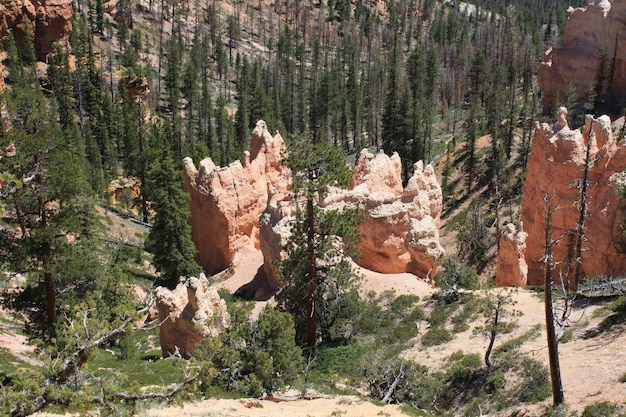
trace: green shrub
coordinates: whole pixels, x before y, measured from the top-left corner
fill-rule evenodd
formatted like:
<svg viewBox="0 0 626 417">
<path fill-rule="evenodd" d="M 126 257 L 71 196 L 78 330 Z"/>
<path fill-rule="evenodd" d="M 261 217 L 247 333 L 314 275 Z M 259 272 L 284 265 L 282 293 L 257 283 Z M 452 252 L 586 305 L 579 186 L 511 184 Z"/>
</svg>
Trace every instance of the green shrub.
<svg viewBox="0 0 626 417">
<path fill-rule="evenodd" d="M 622 383 L 626 383 L 626 372 L 617 380 Z"/>
<path fill-rule="evenodd" d="M 403 314 L 412 307 L 420 301 L 419 296 L 415 295 L 400 295 L 394 299 L 391 303 L 390 310 L 397 314 Z"/>
<path fill-rule="evenodd" d="M 457 351 L 451 355 L 448 359 L 451 364 L 447 371 L 446 376 L 448 380 L 454 383 L 462 383 L 466 382 L 473 377 L 474 373 L 477 369 L 481 368 L 482 362 L 480 355 L 476 354 L 465 354 L 461 351 Z"/>
<path fill-rule="evenodd" d="M 323 377 L 337 375 L 341 377 L 352 379 L 358 378 L 360 374 L 359 368 L 367 351 L 366 347 L 356 344 L 332 346 L 320 346 L 317 350 L 316 357 L 315 370 L 325 376 Z"/>
<path fill-rule="evenodd" d="M 480 285 L 480 278 L 476 270 L 475 266 L 467 266 L 457 257 L 453 255 L 445 255 L 441 261 L 442 271 L 437 275 L 436 284 L 439 287 L 445 290 L 451 288 L 463 288 L 471 290 L 479 289 Z"/>
<path fill-rule="evenodd" d="M 541 362 L 533 359 L 525 358 L 521 365 L 521 372 L 520 394 L 519 396 L 521 401 L 531 403 L 536 403 L 542 401 L 551 395 L 551 391 L 550 378 L 548 370 Z"/>
<path fill-rule="evenodd" d="M 452 304 L 440 304 L 436 306 L 431 313 L 429 320 L 431 327 L 443 326 L 452 314 L 458 307 L 458 303 L 454 303 Z"/>
<path fill-rule="evenodd" d="M 422 336 L 421 341 L 422 344 L 427 347 L 440 345 L 448 342 L 454 339 L 452 333 L 443 327 L 438 326 L 436 327 L 432 327 Z"/>
<path fill-rule="evenodd" d="M 586 406 L 582 414 L 582 417 L 614 417 L 617 408 L 614 404 L 605 401 L 603 402 L 596 403 Z"/>
</svg>

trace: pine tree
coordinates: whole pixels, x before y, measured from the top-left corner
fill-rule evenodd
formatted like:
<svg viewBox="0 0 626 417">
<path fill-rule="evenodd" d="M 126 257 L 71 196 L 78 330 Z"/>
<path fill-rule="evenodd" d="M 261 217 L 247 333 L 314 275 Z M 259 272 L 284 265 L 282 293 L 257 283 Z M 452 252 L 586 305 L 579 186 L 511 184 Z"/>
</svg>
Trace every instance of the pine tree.
<svg viewBox="0 0 626 417">
<path fill-rule="evenodd" d="M 160 274 L 157 283 L 171 288 L 175 287 L 180 276 L 189 276 L 199 273 L 201 270 L 195 259 L 196 251 L 194 244 L 191 239 L 191 227 L 188 222 L 189 213 L 188 204 L 188 196 L 183 187 L 181 169 L 177 169 L 167 139 L 163 143 L 160 157 L 154 163 L 148 173 L 148 177 L 151 193 L 151 208 L 157 213 L 145 244 L 147 250 L 154 255 L 153 265 Z"/>
<path fill-rule="evenodd" d="M 69 268 L 70 260 L 82 253 L 82 247 L 96 231 L 93 208 L 87 192 L 88 188 L 83 171 L 83 156 L 77 153 L 72 137 L 66 134 L 58 122 L 58 113 L 38 88 L 24 85 L 14 87 L 6 97 L 7 105 L 7 115 L 12 127 L 8 134 L 8 140 L 13 143 L 18 151 L 16 156 L 2 161 L 8 164 L 6 170 L 14 180 L 14 193 L 2 197 L 10 199 L 16 209 L 16 221 L 22 226 L 22 240 L 10 248 L 11 269 L 28 273 L 30 284 L 17 296 L 19 303 L 29 316 L 29 321 L 39 336 L 50 336 L 54 334 L 57 314 L 62 305 L 56 301 L 60 293 L 66 297 L 85 288 L 85 278 L 78 278 L 75 271 Z"/>
<path fill-rule="evenodd" d="M 356 285 L 359 278 L 352 269 L 346 255 L 355 247 L 357 214 L 354 210 L 323 210 L 317 205 L 329 186 L 346 185 L 350 177 L 343 152 L 324 141 L 315 143 L 303 138 L 298 138 L 291 144 L 286 162 L 295 174 L 292 186 L 293 201 L 300 201 L 291 230 L 291 237 L 286 247 L 288 257 L 280 263 L 279 271 L 282 288 L 277 297 L 278 307 L 293 314 L 296 327 L 296 336 L 298 343 L 314 348 L 321 338 L 322 343 L 350 340 L 351 335 L 349 323 L 358 313 L 360 306 Z M 343 242 L 343 250 L 336 245 L 340 237 Z"/>
</svg>

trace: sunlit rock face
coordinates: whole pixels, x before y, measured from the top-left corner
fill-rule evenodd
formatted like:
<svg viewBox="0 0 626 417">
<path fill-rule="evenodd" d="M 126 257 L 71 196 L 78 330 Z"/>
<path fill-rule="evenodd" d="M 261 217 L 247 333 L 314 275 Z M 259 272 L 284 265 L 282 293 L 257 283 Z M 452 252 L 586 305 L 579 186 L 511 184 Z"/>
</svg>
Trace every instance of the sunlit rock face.
<svg viewBox="0 0 626 417">
<path fill-rule="evenodd" d="M 500 285 L 521 284 L 539 285 L 543 283 L 544 272 L 542 259 L 546 244 L 546 199 L 551 198 L 552 206 L 557 209 L 550 215 L 552 239 L 559 240 L 551 247 L 559 270 L 552 274 L 558 282 L 560 270 L 566 276 L 573 268 L 577 225 L 580 218 L 581 186 L 589 149 L 589 159 L 587 202 L 587 214 L 584 219 L 584 239 L 582 244 L 581 271 L 583 278 L 600 275 L 611 276 L 622 274 L 626 271 L 626 257 L 619 246 L 623 238 L 621 201 L 610 178 L 616 173 L 622 172 L 626 166 L 626 143 L 618 143 L 613 136 L 610 119 L 606 116 L 596 118 L 588 117 L 583 128 L 572 130 L 562 121 L 554 126 L 537 123 L 534 133 L 523 195 L 521 219 L 527 237 L 515 236 L 505 237 L 503 241 L 519 239 L 519 243 L 501 246 L 497 281 Z M 515 251 L 522 250 L 524 244 L 528 272 L 525 280 L 517 273 L 509 272 L 523 265 Z M 560 109 L 561 114 L 566 110 Z"/>
<path fill-rule="evenodd" d="M 594 82 L 597 78 L 602 59 L 607 72 L 605 88 L 611 88 L 611 96 L 626 98 L 626 19 L 626 0 L 598 0 L 584 7 L 569 9 L 562 46 L 547 50 L 538 73 L 538 82 L 542 95 L 544 113 L 548 114 L 553 110 L 557 94 L 564 98 L 568 85 L 577 93 L 577 102 L 585 102 L 588 98 Z M 608 80 L 609 67 L 612 67 L 613 76 Z"/>
<path fill-rule="evenodd" d="M 363 215 L 361 223 L 357 226 L 360 233 L 358 240 L 360 255 L 354 262 L 367 269 L 382 273 L 396 273 L 409 272 L 431 281 L 439 269 L 438 259 L 445 253 L 439 242 L 439 224 L 442 205 L 442 193 L 432 166 L 424 166 L 421 161 L 414 165 L 414 171 L 406 186 L 402 185 L 401 175 L 402 169 L 399 156 L 395 154 L 390 157 L 382 152 L 375 155 L 363 150 L 353 170 L 352 183 L 349 189 L 331 188 L 320 203 L 321 207 L 327 209 L 358 208 Z M 265 271 L 271 283 L 278 285 L 274 265 L 276 260 L 281 258 L 281 247 L 289 237 L 289 225 L 292 220 L 293 203 L 280 198 L 272 198 L 261 220 L 261 246 L 265 260 Z"/>
<path fill-rule="evenodd" d="M 201 274 L 199 278 L 193 277 L 179 283 L 173 290 L 163 287 L 157 287 L 154 292 L 154 302 L 149 312 L 148 321 L 153 322 L 158 319 L 159 327 L 160 343 L 163 357 L 168 357 L 174 355 L 188 358 L 192 356 L 196 344 L 205 337 L 217 335 L 231 324 L 225 301 L 221 299 L 215 288 L 211 287 L 205 276 Z"/>
<path fill-rule="evenodd" d="M 34 38 L 36 55 L 39 60 L 45 61 L 46 55 L 51 52 L 53 44 L 58 41 L 66 44 L 72 31 L 72 19 L 73 13 L 72 0 L 0 0 L 0 40 L 6 48 L 8 35 L 12 33 L 18 45 L 22 44 L 27 34 Z"/>
<path fill-rule="evenodd" d="M 202 160 L 197 169 L 190 157 L 183 160 L 183 170 L 186 188 L 190 195 L 190 221 L 192 228 L 192 238 L 198 251 L 199 263 L 207 273 L 213 274 L 228 267 L 235 253 L 246 246 L 259 247 L 259 218 L 267 206 L 269 193 L 285 194 L 288 187 L 287 169 L 279 163 L 286 147 L 280 133 L 273 136 L 269 134 L 265 122 L 259 121 L 253 132 L 249 151 L 245 152 L 243 164 L 238 160 L 225 167 L 217 167 L 210 158 Z"/>
</svg>

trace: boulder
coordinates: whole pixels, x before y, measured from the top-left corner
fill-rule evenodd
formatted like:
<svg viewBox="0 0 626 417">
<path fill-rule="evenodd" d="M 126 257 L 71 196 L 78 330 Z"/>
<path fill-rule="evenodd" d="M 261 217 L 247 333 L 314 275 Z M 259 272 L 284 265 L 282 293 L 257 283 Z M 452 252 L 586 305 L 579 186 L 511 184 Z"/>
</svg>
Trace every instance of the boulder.
<svg viewBox="0 0 626 417">
<path fill-rule="evenodd" d="M 265 122 L 259 121 L 252 134 L 250 150 L 245 152 L 243 164 L 238 160 L 223 168 L 219 167 L 209 158 L 202 160 L 197 169 L 190 157 L 183 160 L 183 170 L 186 188 L 190 195 L 190 221 L 192 228 L 192 238 L 198 251 L 198 261 L 207 273 L 214 274 L 227 268 L 236 252 L 247 246 L 259 248 L 259 219 L 267 206 L 270 189 L 276 195 L 285 195 L 288 187 L 288 170 L 280 164 L 285 145 L 281 135 L 270 136 Z"/>
<path fill-rule="evenodd" d="M 53 44 L 58 41 L 66 43 L 72 31 L 72 19 L 73 13 L 72 0 L 0 0 L 0 40 L 6 48 L 6 43 L 11 32 L 20 46 L 26 34 L 30 32 L 30 36 L 34 36 L 35 44 L 35 50 L 37 57 L 40 61 L 45 61 L 46 56 L 52 49 Z"/>
<path fill-rule="evenodd" d="M 589 158 L 587 212 L 584 222 L 584 237 L 581 268 L 582 278 L 599 275 L 614 276 L 626 273 L 626 256 L 622 253 L 619 243 L 622 239 L 622 201 L 615 191 L 611 176 L 624 170 L 626 163 L 626 142 L 617 143 L 612 133 L 611 122 L 607 115 L 596 118 L 588 116 L 582 130 L 572 130 L 566 126 L 551 126 L 537 123 L 534 133 L 523 192 L 521 217 L 527 237 L 526 241 L 525 260 L 528 267 L 527 284 L 540 286 L 543 282 L 543 265 L 540 261 L 544 253 L 545 241 L 545 195 L 551 195 L 553 207 L 558 207 L 551 216 L 552 239 L 561 238 L 553 247 L 554 258 L 564 273 L 572 269 L 576 227 L 580 216 L 580 189 L 576 185 L 581 183 L 586 163 L 587 149 L 589 145 Z M 524 282 L 523 276 L 510 272 L 517 267 L 517 251 L 523 248 L 523 244 L 507 245 L 505 236 L 498 262 L 498 274 L 508 274 L 516 279 L 498 276 L 498 281 L 503 284 Z"/>
<path fill-rule="evenodd" d="M 225 301 L 221 299 L 215 288 L 211 287 L 205 276 L 201 274 L 199 278 L 192 277 L 178 284 L 173 290 L 163 287 L 156 288 L 154 292 L 154 302 L 149 312 L 147 322 L 158 319 L 160 324 L 159 330 L 160 342 L 163 357 L 178 355 L 187 358 L 193 356 L 195 345 L 206 336 L 215 336 L 230 325 L 230 320 Z"/>
<path fill-rule="evenodd" d="M 569 83 L 575 89 L 578 102 L 585 102 L 588 98 L 594 81 L 597 77 L 602 55 L 606 57 L 607 68 L 615 58 L 611 83 L 611 94 L 618 97 L 626 97 L 626 20 L 622 17 L 626 16 L 626 0 L 597 0 L 583 7 L 569 9 L 565 27 L 563 44 L 559 47 L 549 49 L 545 54 L 538 73 L 538 83 L 543 95 L 542 101 L 544 113 L 548 114 L 552 110 L 558 93 L 563 97 Z"/>
</svg>

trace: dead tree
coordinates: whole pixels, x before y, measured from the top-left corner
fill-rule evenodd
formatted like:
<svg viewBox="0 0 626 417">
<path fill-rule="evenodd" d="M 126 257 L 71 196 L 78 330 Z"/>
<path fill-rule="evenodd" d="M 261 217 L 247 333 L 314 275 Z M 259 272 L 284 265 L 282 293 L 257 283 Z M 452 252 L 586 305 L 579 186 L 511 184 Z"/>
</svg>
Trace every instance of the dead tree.
<svg viewBox="0 0 626 417">
<path fill-rule="evenodd" d="M 553 258 L 552 246 L 558 242 L 560 238 L 553 240 L 552 236 L 551 219 L 552 215 L 557 208 L 553 206 L 552 196 L 546 193 L 544 198 L 545 204 L 545 248 L 543 260 L 544 264 L 544 292 L 545 314 L 547 337 L 551 382 L 554 406 L 564 403 L 564 395 L 560 370 L 558 350 L 558 340 L 555 328 L 555 324 L 552 300 L 552 271 L 556 263 Z"/>
<path fill-rule="evenodd" d="M 589 128 L 586 152 L 585 165 L 583 169 L 583 178 L 578 182 L 577 186 L 580 191 L 580 200 L 578 201 L 579 209 L 579 217 L 575 231 L 575 243 L 573 257 L 574 262 L 573 269 L 573 279 L 571 283 L 568 283 L 567 287 L 576 290 L 579 285 L 581 271 L 583 243 L 584 239 L 585 219 L 587 215 L 589 178 L 589 173 L 592 163 L 590 150 L 592 143 L 592 136 L 591 121 L 589 121 Z"/>
</svg>

